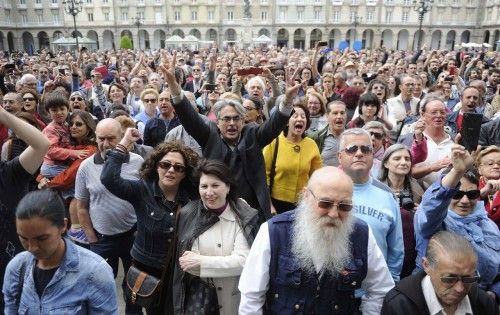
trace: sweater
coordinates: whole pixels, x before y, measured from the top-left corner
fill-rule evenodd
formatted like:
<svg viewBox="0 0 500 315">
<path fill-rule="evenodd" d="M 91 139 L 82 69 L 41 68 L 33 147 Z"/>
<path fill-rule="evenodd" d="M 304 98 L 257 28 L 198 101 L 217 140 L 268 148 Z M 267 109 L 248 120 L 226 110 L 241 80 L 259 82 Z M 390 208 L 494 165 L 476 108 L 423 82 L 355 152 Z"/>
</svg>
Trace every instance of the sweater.
<svg viewBox="0 0 500 315">
<path fill-rule="evenodd" d="M 302 139 L 299 143 L 289 141 L 282 132 L 279 136 L 278 153 L 276 157 L 274 182 L 271 191 L 271 197 L 278 200 L 293 203 L 297 201 L 300 193 L 307 183 L 313 172 L 321 167 L 322 163 L 318 147 L 314 140 L 307 137 Z M 276 139 L 263 149 L 263 153 L 266 167 L 266 175 L 268 186 L 270 181 L 272 162 L 276 145 Z"/>
</svg>

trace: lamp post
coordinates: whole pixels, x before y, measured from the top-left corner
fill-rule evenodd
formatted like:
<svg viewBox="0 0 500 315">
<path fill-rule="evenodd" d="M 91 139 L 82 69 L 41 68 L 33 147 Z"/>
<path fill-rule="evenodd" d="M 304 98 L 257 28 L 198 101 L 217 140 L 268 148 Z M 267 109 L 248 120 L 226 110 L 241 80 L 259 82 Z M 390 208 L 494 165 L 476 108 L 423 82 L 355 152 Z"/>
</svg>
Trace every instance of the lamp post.
<svg viewBox="0 0 500 315">
<path fill-rule="evenodd" d="M 140 39 L 139 30 L 141 25 L 143 24 L 140 15 L 138 15 L 135 17 L 135 21 L 134 23 L 137 28 L 138 34 L 137 33 L 138 37 L 138 46 L 139 50 L 141 49 L 140 44 Z"/>
<path fill-rule="evenodd" d="M 357 26 L 362 23 L 362 17 L 358 16 L 357 11 L 354 16 L 352 24 L 353 24 L 355 33 L 354 34 L 354 42 L 356 41 L 357 30 Z M 354 45 L 354 43 L 352 44 Z"/>
<path fill-rule="evenodd" d="M 73 16 L 74 27 L 73 38 L 74 36 L 76 42 L 77 50 L 79 49 L 78 34 L 76 23 L 76 17 L 82 10 L 82 8 L 83 0 L 63 0 L 62 3 L 65 7 L 65 12 Z"/>
<path fill-rule="evenodd" d="M 413 2 L 414 10 L 418 13 L 419 25 L 418 39 L 417 46 L 417 51 L 420 51 L 421 46 L 422 34 L 422 26 L 424 17 L 426 13 L 430 11 L 433 0 L 414 0 Z"/>
</svg>

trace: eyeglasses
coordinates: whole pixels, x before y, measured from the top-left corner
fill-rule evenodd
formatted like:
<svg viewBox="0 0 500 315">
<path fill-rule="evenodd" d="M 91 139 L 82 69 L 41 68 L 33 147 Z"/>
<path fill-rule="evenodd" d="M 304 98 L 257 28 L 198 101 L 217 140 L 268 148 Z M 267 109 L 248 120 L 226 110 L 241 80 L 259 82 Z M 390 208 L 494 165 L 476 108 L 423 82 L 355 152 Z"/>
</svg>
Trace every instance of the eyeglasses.
<svg viewBox="0 0 500 315">
<path fill-rule="evenodd" d="M 449 285 L 453 285 L 460 281 L 464 284 L 471 284 L 475 283 L 480 279 L 479 274 L 478 274 L 474 276 L 442 276 L 440 279 L 442 283 Z"/>
<path fill-rule="evenodd" d="M 23 100 L 26 101 L 35 101 L 36 99 L 32 97 L 24 97 Z"/>
<path fill-rule="evenodd" d="M 82 122 L 76 121 L 72 123 L 71 122 L 71 126 L 81 127 L 85 124 Z"/>
<path fill-rule="evenodd" d="M 202 70 L 200 69 L 192 69 L 193 72 L 199 72 Z"/>
<path fill-rule="evenodd" d="M 144 99 L 144 102 L 147 103 L 153 103 L 157 102 L 157 99 Z"/>
<path fill-rule="evenodd" d="M 466 191 L 458 190 L 453 197 L 453 199 L 458 200 L 462 199 L 465 194 L 469 200 L 474 200 L 480 197 L 480 190 L 475 189 L 477 190 L 472 190 Z"/>
<path fill-rule="evenodd" d="M 336 206 L 338 210 L 343 212 L 347 212 L 351 211 L 353 206 L 352 203 L 344 202 L 335 203 L 335 202 L 329 200 L 319 199 L 315 196 L 311 189 L 308 188 L 308 190 L 311 194 L 312 196 L 317 202 L 318 207 L 327 210 L 329 210 Z"/>
<path fill-rule="evenodd" d="M 241 117 L 239 116 L 225 116 L 218 119 L 226 123 L 228 123 L 232 121 L 236 123 L 240 121 L 241 119 Z"/>
<path fill-rule="evenodd" d="M 347 154 L 352 155 L 357 153 L 359 149 L 364 154 L 368 154 L 373 152 L 373 148 L 371 146 L 367 145 L 359 145 L 361 146 L 356 145 L 352 144 L 354 145 L 349 145 L 343 149 Z"/>
<path fill-rule="evenodd" d="M 11 100 L 5 99 L 3 101 L 4 104 L 14 104 L 15 102 L 15 100 Z"/>
<path fill-rule="evenodd" d="M 178 173 L 184 173 L 186 168 L 184 165 L 176 164 L 174 164 L 168 161 L 161 161 L 156 165 L 161 168 L 165 170 L 171 170 L 169 169 L 173 167 L 174 171 Z"/>
<path fill-rule="evenodd" d="M 369 131 L 370 135 L 375 137 L 375 139 L 379 140 L 383 139 L 384 135 L 381 133 L 370 131 L 370 133 Z"/>
<path fill-rule="evenodd" d="M 76 96 L 78 97 L 72 97 L 71 96 L 70 101 L 83 101 L 83 98 Z"/>
</svg>

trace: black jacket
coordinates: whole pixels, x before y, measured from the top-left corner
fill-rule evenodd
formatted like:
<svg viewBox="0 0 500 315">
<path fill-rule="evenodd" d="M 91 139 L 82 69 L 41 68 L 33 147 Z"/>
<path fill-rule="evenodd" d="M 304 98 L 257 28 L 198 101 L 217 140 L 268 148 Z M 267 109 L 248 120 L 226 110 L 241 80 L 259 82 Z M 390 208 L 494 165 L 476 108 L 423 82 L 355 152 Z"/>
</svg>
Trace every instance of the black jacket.
<svg viewBox="0 0 500 315">
<path fill-rule="evenodd" d="M 426 275 L 425 271 L 421 271 L 413 275 L 403 279 L 390 291 L 389 291 L 384 300 L 381 312 L 381 315 L 398 315 L 402 314 L 407 315 L 428 315 L 429 311 L 422 291 L 421 282 Z M 482 290 L 474 284 L 471 288 L 468 295 L 471 305 L 474 314 L 495 315 L 499 314 L 498 308 L 493 300 Z"/>
<path fill-rule="evenodd" d="M 480 136 L 479 141 L 479 145 L 480 145 L 484 147 L 491 145 L 500 145 L 500 118 L 491 121 L 481 126 Z"/>
<path fill-rule="evenodd" d="M 196 200 L 189 203 L 181 209 L 178 219 L 177 230 L 177 245 L 175 259 L 175 266 L 173 282 L 173 292 L 174 314 L 183 314 L 186 285 L 190 278 L 195 276 L 183 272 L 179 265 L 179 259 L 186 250 L 191 250 L 194 241 L 202 234 L 219 221 L 219 217 L 205 208 L 201 200 Z M 229 206 L 236 216 L 250 248 L 257 233 L 259 227 L 258 222 L 258 211 L 252 208 L 242 199 L 239 199 L 235 202 L 229 201 Z"/>
<path fill-rule="evenodd" d="M 237 169 L 230 168 L 234 178 L 234 182 L 239 184 L 237 188 L 242 191 L 238 196 L 246 200 L 251 206 L 259 211 L 261 223 L 271 217 L 270 196 L 266 178 L 264 158 L 262 152 L 263 148 L 270 143 L 278 136 L 288 123 L 289 116 L 285 115 L 278 111 L 275 111 L 268 120 L 261 125 L 253 124 L 248 124 L 243 127 L 239 142 L 233 152 L 221 136 L 216 123 L 210 121 L 206 122 L 201 118 L 189 102 L 186 97 L 182 97 L 180 104 L 173 104 L 181 123 L 185 129 L 198 143 L 202 147 L 203 156 L 208 159 L 213 159 L 225 162 L 231 168 L 230 157 L 235 154 L 239 162 Z"/>
</svg>

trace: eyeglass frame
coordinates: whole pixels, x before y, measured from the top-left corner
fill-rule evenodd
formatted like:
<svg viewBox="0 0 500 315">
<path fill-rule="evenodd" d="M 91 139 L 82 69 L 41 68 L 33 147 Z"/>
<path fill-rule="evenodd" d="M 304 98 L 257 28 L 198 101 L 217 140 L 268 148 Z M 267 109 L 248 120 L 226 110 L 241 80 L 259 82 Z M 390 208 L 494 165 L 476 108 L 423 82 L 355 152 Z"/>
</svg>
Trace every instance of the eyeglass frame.
<svg viewBox="0 0 500 315">
<path fill-rule="evenodd" d="M 317 202 L 317 206 L 322 209 L 326 210 L 330 210 L 335 206 L 337 210 L 346 213 L 352 211 L 353 206 L 352 202 L 350 203 L 344 202 L 340 202 L 336 203 L 330 200 L 328 200 L 317 198 L 310 188 L 307 188 L 307 190 Z M 341 208 L 341 205 L 350 206 L 350 210 L 345 210 Z M 325 203 L 323 205 L 319 204 L 321 203 Z"/>
</svg>

